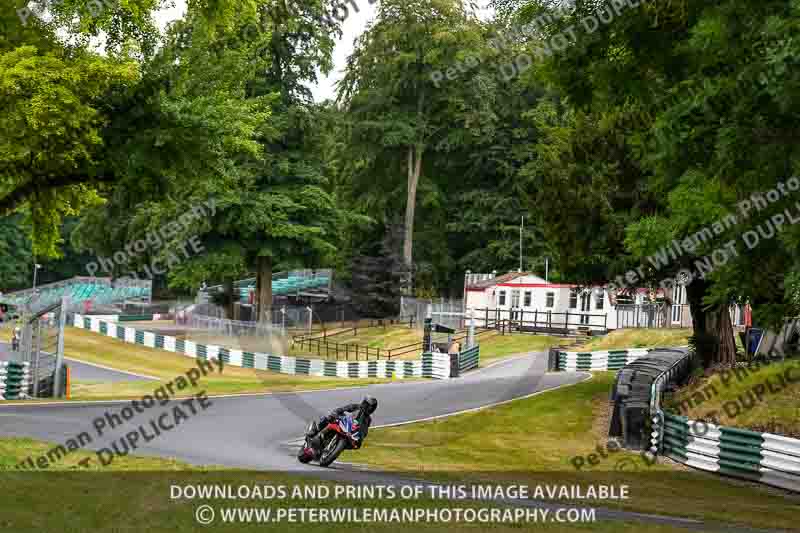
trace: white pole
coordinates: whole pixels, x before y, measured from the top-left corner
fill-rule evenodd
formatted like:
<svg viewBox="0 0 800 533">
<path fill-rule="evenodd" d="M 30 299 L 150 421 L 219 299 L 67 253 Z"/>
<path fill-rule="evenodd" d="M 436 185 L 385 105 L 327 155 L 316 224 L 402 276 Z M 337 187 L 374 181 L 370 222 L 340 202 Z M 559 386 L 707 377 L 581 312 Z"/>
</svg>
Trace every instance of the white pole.
<svg viewBox="0 0 800 533">
<path fill-rule="evenodd" d="M 70 301 L 68 297 L 64 296 L 61 300 L 61 306 L 57 320 L 58 338 L 56 352 L 56 366 L 54 374 L 53 393 L 53 398 L 59 398 L 64 395 L 63 380 L 64 333 L 65 329 L 67 308 Z"/>
<path fill-rule="evenodd" d="M 549 283 L 549 258 L 546 257 L 546 275 L 545 279 L 546 283 Z"/>
<path fill-rule="evenodd" d="M 464 278 L 464 283 L 462 299 L 462 313 L 466 311 L 467 297 L 467 289 L 468 279 L 470 275 L 471 271 L 467 270 L 465 273 Z"/>
<path fill-rule="evenodd" d="M 468 317 L 468 331 L 467 344 L 466 348 L 472 348 L 475 344 L 475 329 L 474 312 L 472 308 L 467 311 Z"/>
<path fill-rule="evenodd" d="M 521 274 L 523 267 L 523 245 L 522 241 L 523 237 L 524 217 L 523 215 L 521 218 L 520 232 L 519 241 L 519 271 Z"/>
<path fill-rule="evenodd" d="M 39 264 L 34 263 L 34 269 L 33 286 L 33 290 L 35 293 L 37 279 L 37 275 L 38 269 L 42 266 Z"/>
</svg>

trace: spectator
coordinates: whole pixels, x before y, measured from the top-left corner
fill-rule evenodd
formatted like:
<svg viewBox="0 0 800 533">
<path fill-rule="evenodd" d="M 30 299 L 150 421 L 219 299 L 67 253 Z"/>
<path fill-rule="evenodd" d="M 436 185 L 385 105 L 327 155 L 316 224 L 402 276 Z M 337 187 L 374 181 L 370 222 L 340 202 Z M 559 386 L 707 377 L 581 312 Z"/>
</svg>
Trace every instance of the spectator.
<svg viewBox="0 0 800 533">
<path fill-rule="evenodd" d="M 20 329 L 19 327 L 15 327 L 12 338 L 12 349 L 13 351 L 17 351 L 19 350 L 20 340 Z"/>
</svg>

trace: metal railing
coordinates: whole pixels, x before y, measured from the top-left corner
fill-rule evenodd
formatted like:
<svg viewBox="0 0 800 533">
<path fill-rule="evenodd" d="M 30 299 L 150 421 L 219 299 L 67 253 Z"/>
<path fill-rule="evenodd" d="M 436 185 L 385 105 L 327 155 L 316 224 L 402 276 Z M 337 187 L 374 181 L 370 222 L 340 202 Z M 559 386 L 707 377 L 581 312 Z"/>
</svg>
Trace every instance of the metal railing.
<svg viewBox="0 0 800 533">
<path fill-rule="evenodd" d="M 502 327 L 513 330 L 522 331 L 560 332 L 565 333 L 571 329 L 585 328 L 607 330 L 608 318 L 607 314 L 596 314 L 566 311 L 562 312 L 516 309 L 474 309 L 474 316 L 478 326 L 487 327 Z"/>
<path fill-rule="evenodd" d="M 422 353 L 425 348 L 423 340 L 406 345 L 389 348 L 373 347 L 363 344 L 332 341 L 328 339 L 336 335 L 328 335 L 327 337 L 323 336 L 312 337 L 306 336 L 300 336 L 293 338 L 293 346 L 300 350 L 307 349 L 323 357 L 339 360 L 368 360 L 372 359 L 377 360 L 383 359 L 390 360 L 411 353 Z M 462 330 L 455 333 L 451 340 L 455 342 L 468 340 L 468 330 Z M 489 334 L 497 334 L 499 329 L 483 329 L 475 332 L 475 337 L 485 336 Z"/>
</svg>

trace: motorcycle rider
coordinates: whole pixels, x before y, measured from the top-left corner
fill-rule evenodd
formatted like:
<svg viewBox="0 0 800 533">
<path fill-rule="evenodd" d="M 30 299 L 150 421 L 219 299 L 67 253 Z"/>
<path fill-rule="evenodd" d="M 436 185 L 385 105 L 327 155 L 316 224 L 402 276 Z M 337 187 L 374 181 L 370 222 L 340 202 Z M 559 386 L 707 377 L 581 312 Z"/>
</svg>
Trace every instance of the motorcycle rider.
<svg viewBox="0 0 800 533">
<path fill-rule="evenodd" d="M 345 413 L 358 413 L 353 417 L 359 423 L 360 442 L 363 442 L 367 435 L 369 427 L 372 421 L 371 414 L 375 412 L 378 402 L 374 397 L 366 396 L 360 404 L 356 403 L 346 405 L 333 410 L 329 415 L 321 417 L 319 421 L 313 425 L 308 431 L 307 436 L 314 445 L 315 450 L 319 453 L 319 446 L 322 440 L 320 435 L 327 425 L 335 421 Z"/>
</svg>

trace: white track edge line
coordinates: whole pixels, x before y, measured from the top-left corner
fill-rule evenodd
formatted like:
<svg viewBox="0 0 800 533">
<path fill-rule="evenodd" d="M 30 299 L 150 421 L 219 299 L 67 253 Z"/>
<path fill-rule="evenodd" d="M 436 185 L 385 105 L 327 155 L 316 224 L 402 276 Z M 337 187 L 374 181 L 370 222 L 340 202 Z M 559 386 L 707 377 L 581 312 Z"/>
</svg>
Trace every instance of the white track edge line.
<svg viewBox="0 0 800 533">
<path fill-rule="evenodd" d="M 412 385 L 430 385 L 447 382 L 450 380 L 434 380 L 416 380 L 407 382 L 399 381 L 391 381 L 384 383 L 379 383 L 322 389 L 294 391 L 264 392 L 244 393 L 206 396 L 210 399 L 218 399 L 248 397 L 267 397 L 282 394 L 308 394 L 359 389 L 375 386 L 402 384 Z M 39 407 L 63 405 L 73 405 L 78 406 L 87 405 L 129 403 L 132 401 L 140 399 L 140 395 L 130 399 L 88 400 L 75 400 L 51 402 L 45 402 L 23 403 L 23 401 L 11 400 L 0 403 L 0 410 L 4 407 Z M 559 388 L 564 385 L 562 385 L 526 396 L 467 410 L 439 416 L 439 417 L 450 416 L 464 412 L 491 407 L 519 399 L 524 399 L 539 393 Z M 477 369 L 468 375 L 473 375 L 494 365 L 530 357 L 542 352 L 534 352 L 526 355 L 498 361 L 486 367 Z M 401 424 L 421 422 L 429 419 L 423 419 L 400 423 Z M 192 396 L 171 398 L 173 400 L 185 399 Z M 158 381 L 163 378 L 151 378 Z M 84 363 L 84 361 L 75 359 L 73 360 Z M 389 426 L 373 426 L 376 428 Z M 117 370 L 112 368 L 108 370 Z"/>
<path fill-rule="evenodd" d="M 230 394 L 210 395 L 206 398 L 213 399 L 237 398 L 242 397 L 266 397 L 278 395 L 295 394 L 306 394 L 361 389 L 373 386 L 400 384 L 430 385 L 447 381 L 445 380 L 429 380 L 427 381 L 397 382 L 377 383 L 344 387 L 337 387 L 326 389 L 322 389 L 291 391 L 261 392 Z M 139 400 L 142 396 L 136 396 L 135 398 L 125 399 L 93 400 L 75 400 L 51 402 L 40 402 L 28 403 L 28 400 L 9 400 L 0 402 L 0 410 L 4 407 L 29 407 L 63 405 L 73 405 L 78 406 L 85 405 L 108 404 L 129 403 L 135 400 Z M 170 401 L 184 400 L 193 396 L 172 397 Z"/>
<path fill-rule="evenodd" d="M 159 381 L 164 378 L 160 378 L 119 369 L 108 366 L 102 365 L 95 363 L 71 357 L 64 356 L 65 360 L 71 361 L 99 368 L 106 370 L 112 371 L 123 374 L 126 374 L 138 377 L 146 378 L 152 380 Z"/>
<path fill-rule="evenodd" d="M 262 392 L 214 395 L 206 396 L 210 399 L 217 399 L 247 397 L 272 396 L 280 394 L 306 394 L 361 389 L 373 386 L 394 385 L 432 385 L 438 383 L 445 383 L 450 380 L 439 380 L 430 379 L 409 381 L 399 380 L 346 387 L 337 387 L 326 389 L 304 390 L 296 391 Z M 91 400 L 75 400 L 52 402 L 23 403 L 23 401 L 12 400 L 0 402 L 0 408 L 6 407 L 23 406 L 33 407 L 38 406 L 73 405 L 89 405 L 106 404 L 129 403 L 134 400 L 138 400 L 140 396 L 128 399 Z M 532 352 L 531 354 L 498 361 L 473 371 L 468 375 L 474 375 L 495 365 L 537 355 L 542 352 Z M 136 374 L 98 365 L 80 360 L 65 357 L 65 358 L 114 371 L 136 375 Z M 138 375 L 158 381 L 165 379 L 142 375 Z M 173 400 L 185 399 L 192 396 L 171 398 Z M 458 379 L 465 376 L 461 376 L 453 379 Z"/>
</svg>

